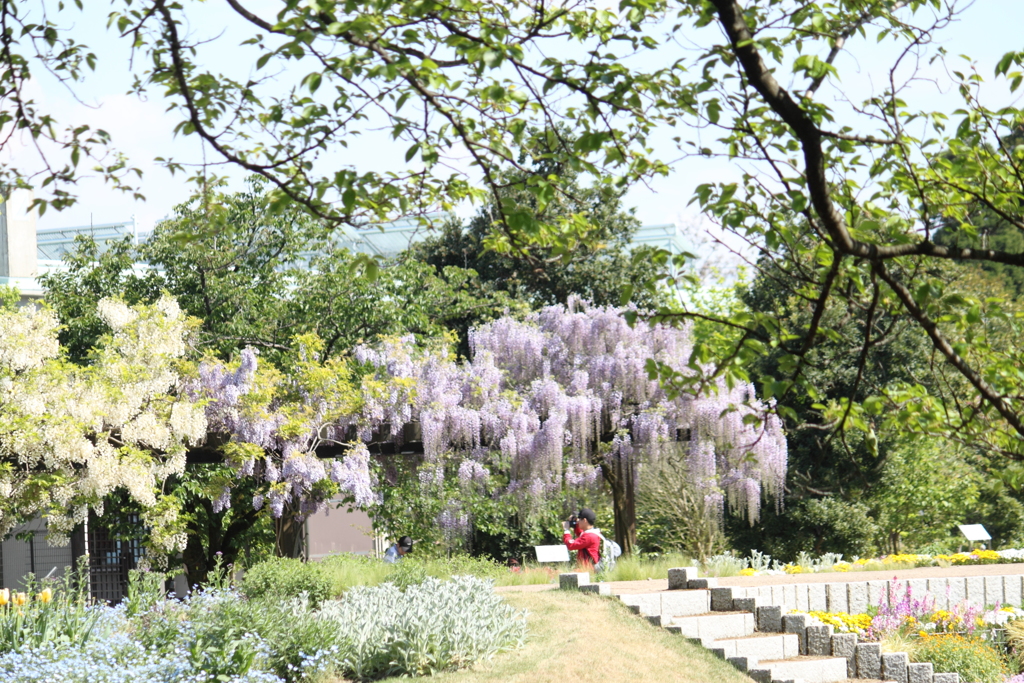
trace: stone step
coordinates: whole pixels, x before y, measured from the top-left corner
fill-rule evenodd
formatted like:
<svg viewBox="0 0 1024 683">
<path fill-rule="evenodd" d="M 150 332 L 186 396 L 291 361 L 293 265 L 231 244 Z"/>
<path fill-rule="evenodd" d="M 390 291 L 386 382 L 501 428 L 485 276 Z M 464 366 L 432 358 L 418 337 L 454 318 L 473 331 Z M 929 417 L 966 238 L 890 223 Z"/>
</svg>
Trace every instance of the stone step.
<svg viewBox="0 0 1024 683">
<path fill-rule="evenodd" d="M 637 594 L 622 594 L 618 596 L 620 600 L 638 614 L 649 617 L 661 616 L 665 622 L 674 617 L 679 617 L 705 614 L 711 611 L 711 595 L 709 590 L 688 590 Z"/>
<path fill-rule="evenodd" d="M 698 639 L 702 641 L 711 641 L 749 636 L 754 633 L 754 616 L 749 613 L 714 613 L 706 615 L 674 617 L 666 624 L 663 620 L 663 625 L 671 631 L 682 635 L 688 638 Z"/>
<path fill-rule="evenodd" d="M 845 658 L 827 657 L 814 657 L 800 656 L 800 657 L 777 660 L 760 660 L 755 670 L 750 671 L 750 675 L 755 681 L 764 678 L 764 674 L 758 672 L 770 671 L 770 680 L 802 680 L 806 683 L 831 683 L 848 680 L 847 663 Z"/>
<path fill-rule="evenodd" d="M 759 660 L 779 660 L 799 656 L 799 637 L 795 634 L 765 634 L 738 638 L 729 638 L 703 642 L 708 649 L 721 650 L 724 658 L 739 657 L 755 658 Z"/>
</svg>

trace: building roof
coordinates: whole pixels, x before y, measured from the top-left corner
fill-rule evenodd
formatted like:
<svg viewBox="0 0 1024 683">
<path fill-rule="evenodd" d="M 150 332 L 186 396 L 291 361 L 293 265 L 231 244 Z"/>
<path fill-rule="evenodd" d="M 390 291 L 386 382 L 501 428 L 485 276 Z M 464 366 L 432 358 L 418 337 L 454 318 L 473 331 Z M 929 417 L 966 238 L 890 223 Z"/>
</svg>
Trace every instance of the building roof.
<svg viewBox="0 0 1024 683">
<path fill-rule="evenodd" d="M 348 227 L 340 228 L 336 233 L 336 246 L 382 258 L 392 257 L 429 236 L 432 227 L 440 227 L 446 217 L 442 214 L 432 214 L 419 218 L 405 218 L 384 224 L 363 229 Z M 64 269 L 63 257 L 75 248 L 75 240 L 80 236 L 91 236 L 96 242 L 102 254 L 112 242 L 131 236 L 136 243 L 142 243 L 151 235 L 151 231 L 139 232 L 133 216 L 131 220 L 105 224 L 37 230 L 37 275 Z M 676 224 L 661 224 L 640 227 L 631 243 L 637 246 L 644 245 L 665 249 L 674 255 L 693 248 Z M 37 299 L 44 293 L 36 278 L 0 277 L 0 285 L 16 286 L 24 298 Z"/>
</svg>

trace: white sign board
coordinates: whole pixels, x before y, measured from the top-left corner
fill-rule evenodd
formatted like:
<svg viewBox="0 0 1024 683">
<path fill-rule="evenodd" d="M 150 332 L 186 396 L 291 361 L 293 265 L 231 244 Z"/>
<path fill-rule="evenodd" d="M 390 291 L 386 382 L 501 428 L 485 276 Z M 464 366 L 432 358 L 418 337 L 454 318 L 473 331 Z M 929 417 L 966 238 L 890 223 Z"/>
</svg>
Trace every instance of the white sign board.
<svg viewBox="0 0 1024 683">
<path fill-rule="evenodd" d="M 983 525 L 977 524 L 971 525 L 957 525 L 960 531 L 968 541 L 988 541 L 992 538 Z"/>
<path fill-rule="evenodd" d="M 569 562 L 570 558 L 567 546 L 563 545 L 549 545 L 535 546 L 538 563 L 557 562 Z"/>
</svg>

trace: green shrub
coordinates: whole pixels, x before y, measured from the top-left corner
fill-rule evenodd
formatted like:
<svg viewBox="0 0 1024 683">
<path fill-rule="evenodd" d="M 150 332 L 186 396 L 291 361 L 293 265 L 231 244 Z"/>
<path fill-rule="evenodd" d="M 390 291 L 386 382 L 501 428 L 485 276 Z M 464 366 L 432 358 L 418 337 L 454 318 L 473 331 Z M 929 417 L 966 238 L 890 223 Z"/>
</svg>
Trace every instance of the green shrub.
<svg viewBox="0 0 1024 683">
<path fill-rule="evenodd" d="M 343 596 L 351 588 L 358 585 L 377 585 L 388 580 L 394 570 L 395 566 L 369 556 L 346 553 L 328 556 L 319 562 L 330 579 L 332 584 L 332 596 L 337 597 Z"/>
<path fill-rule="evenodd" d="M 936 635 L 923 637 L 910 655 L 913 662 L 932 662 L 935 672 L 950 673 L 958 673 L 961 680 L 979 683 L 998 683 L 1004 679 L 1005 667 L 998 653 L 991 647 L 982 641 L 955 635 Z"/>
<path fill-rule="evenodd" d="M 241 592 L 251 599 L 269 598 L 284 599 L 297 597 L 305 593 L 312 605 L 319 606 L 322 602 L 335 596 L 333 576 L 329 565 L 318 562 L 304 562 L 298 559 L 286 558 L 275 558 L 257 564 L 245 572 L 241 586 Z"/>
</svg>

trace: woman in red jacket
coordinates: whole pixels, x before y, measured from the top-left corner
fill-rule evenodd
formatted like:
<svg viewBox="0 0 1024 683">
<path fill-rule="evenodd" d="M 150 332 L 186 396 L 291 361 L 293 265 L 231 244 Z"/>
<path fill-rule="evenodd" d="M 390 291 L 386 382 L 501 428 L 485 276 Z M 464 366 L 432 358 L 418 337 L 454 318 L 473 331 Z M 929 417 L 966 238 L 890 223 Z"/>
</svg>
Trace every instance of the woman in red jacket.
<svg viewBox="0 0 1024 683">
<path fill-rule="evenodd" d="M 563 522 L 563 540 L 570 551 L 577 551 L 577 561 L 581 571 L 589 571 L 599 569 L 602 536 L 599 530 L 594 527 L 596 516 L 590 508 L 581 508 L 578 514 L 575 529 L 576 538 L 573 539 L 569 522 Z"/>
</svg>

